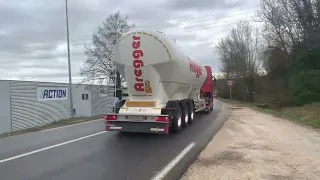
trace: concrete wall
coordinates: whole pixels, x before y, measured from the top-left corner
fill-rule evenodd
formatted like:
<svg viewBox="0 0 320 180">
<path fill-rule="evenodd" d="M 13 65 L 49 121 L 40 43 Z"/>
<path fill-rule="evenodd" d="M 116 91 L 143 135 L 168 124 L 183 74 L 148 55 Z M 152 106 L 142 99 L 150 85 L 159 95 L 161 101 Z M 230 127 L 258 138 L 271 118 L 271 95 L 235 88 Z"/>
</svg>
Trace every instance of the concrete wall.
<svg viewBox="0 0 320 180">
<path fill-rule="evenodd" d="M 0 134 L 5 133 L 11 132 L 11 120 L 10 101 L 10 81 L 0 81 Z"/>
</svg>

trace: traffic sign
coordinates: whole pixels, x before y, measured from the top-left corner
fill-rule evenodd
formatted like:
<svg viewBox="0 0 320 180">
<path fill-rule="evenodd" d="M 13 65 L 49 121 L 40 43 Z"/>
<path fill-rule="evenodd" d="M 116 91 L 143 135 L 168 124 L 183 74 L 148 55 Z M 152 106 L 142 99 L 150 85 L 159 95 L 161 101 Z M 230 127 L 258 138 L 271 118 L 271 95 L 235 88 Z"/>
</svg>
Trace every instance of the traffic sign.
<svg viewBox="0 0 320 180">
<path fill-rule="evenodd" d="M 234 85 L 233 84 L 233 81 L 231 80 L 229 80 L 227 84 L 230 86 Z"/>
</svg>

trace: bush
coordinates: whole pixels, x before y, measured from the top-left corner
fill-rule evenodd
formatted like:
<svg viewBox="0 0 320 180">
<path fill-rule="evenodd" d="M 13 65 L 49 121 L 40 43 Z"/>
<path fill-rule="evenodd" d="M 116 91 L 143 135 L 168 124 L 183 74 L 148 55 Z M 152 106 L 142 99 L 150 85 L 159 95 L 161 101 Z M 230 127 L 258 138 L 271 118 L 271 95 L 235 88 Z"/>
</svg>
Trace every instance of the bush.
<svg viewBox="0 0 320 180">
<path fill-rule="evenodd" d="M 316 102 L 320 102 L 320 70 L 313 70 L 309 71 L 302 71 L 293 77 L 292 83 L 293 97 L 293 102 L 297 105 L 302 105 L 311 103 Z"/>
</svg>

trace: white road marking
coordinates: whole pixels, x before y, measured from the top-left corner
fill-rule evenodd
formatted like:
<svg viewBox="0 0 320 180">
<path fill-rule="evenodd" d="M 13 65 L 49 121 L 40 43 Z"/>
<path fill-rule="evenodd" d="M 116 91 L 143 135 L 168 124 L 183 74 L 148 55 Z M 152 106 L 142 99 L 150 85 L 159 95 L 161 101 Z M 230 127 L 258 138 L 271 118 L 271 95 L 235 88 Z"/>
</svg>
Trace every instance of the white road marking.
<svg viewBox="0 0 320 180">
<path fill-rule="evenodd" d="M 194 147 L 196 143 L 194 142 L 192 143 L 191 143 L 178 155 L 167 165 L 155 176 L 151 179 L 154 180 L 162 180 L 172 169 L 175 165 L 177 165 L 180 160 Z"/>
<path fill-rule="evenodd" d="M 47 150 L 64 145 L 78 141 L 89 138 L 90 137 L 96 136 L 107 132 L 108 131 L 103 131 L 101 132 L 100 132 L 86 136 L 75 139 L 61 143 L 50 146 L 36 150 L 32 151 L 26 153 L 11 157 L 6 159 L 0 160 L 0 164 L 5 162 L 13 160 L 24 157 L 30 155 Z"/>
<path fill-rule="evenodd" d="M 42 130 L 39 132 L 44 132 L 54 130 L 63 128 L 68 127 L 79 125 L 89 123 L 98 121 L 102 121 L 104 119 L 96 119 L 98 120 L 93 120 L 84 122 L 78 123 L 73 124 L 64 126 L 54 128 Z"/>
</svg>

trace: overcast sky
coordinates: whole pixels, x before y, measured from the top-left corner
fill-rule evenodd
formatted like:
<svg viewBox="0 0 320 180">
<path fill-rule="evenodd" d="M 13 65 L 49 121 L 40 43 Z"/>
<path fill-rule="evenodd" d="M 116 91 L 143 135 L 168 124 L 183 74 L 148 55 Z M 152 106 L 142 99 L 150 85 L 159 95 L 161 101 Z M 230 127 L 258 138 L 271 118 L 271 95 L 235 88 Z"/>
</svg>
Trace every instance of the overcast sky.
<svg viewBox="0 0 320 180">
<path fill-rule="evenodd" d="M 219 72 L 219 60 L 214 50 L 214 46 L 220 38 L 226 36 L 229 30 L 236 25 L 239 20 L 252 20 L 255 14 L 259 0 L 146 0 L 68 0 L 69 6 L 69 16 L 73 83 L 80 82 L 79 69 L 85 60 L 84 51 L 84 44 L 90 45 L 91 41 L 91 37 L 103 20 L 110 14 L 118 10 L 123 14 L 129 16 L 131 22 L 135 23 L 137 27 L 146 27 L 151 30 L 159 30 L 176 39 L 183 49 L 194 56 L 204 65 L 210 65 L 214 72 Z M 0 0 L 0 79 L 12 79 L 63 82 L 68 82 L 68 72 L 66 39 L 65 18 L 65 0 L 54 0 L 50 1 L 44 0 Z"/>
</svg>

